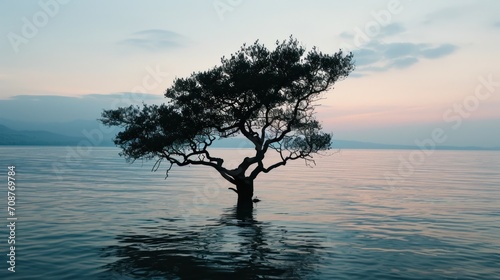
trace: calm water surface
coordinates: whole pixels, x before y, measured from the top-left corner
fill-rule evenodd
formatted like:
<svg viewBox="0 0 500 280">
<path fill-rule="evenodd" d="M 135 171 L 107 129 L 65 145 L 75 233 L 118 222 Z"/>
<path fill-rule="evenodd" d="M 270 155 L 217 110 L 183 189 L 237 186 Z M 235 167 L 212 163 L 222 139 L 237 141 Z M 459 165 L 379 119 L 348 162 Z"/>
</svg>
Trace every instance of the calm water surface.
<svg viewBox="0 0 500 280">
<path fill-rule="evenodd" d="M 0 177 L 4 183 L 1 193 L 2 241 L 1 279 L 500 279 L 500 152 L 454 151 L 437 151 L 412 163 L 402 163 L 401 159 L 408 159 L 413 151 L 397 150 L 345 150 L 330 156 L 318 158 L 316 167 L 310 168 L 298 161 L 259 177 L 255 184 L 257 196 L 262 200 L 250 214 L 238 213 L 235 208 L 236 196 L 210 168 L 198 167 L 174 168 L 166 181 L 163 167 L 151 174 L 152 162 L 135 162 L 132 166 L 119 157 L 117 148 L 93 148 L 89 151 L 63 147 L 0 147 Z M 7 248 L 7 165 L 16 165 L 17 179 L 16 273 L 7 272 Z M 250 150 L 221 150 L 216 151 L 233 164 Z"/>
</svg>

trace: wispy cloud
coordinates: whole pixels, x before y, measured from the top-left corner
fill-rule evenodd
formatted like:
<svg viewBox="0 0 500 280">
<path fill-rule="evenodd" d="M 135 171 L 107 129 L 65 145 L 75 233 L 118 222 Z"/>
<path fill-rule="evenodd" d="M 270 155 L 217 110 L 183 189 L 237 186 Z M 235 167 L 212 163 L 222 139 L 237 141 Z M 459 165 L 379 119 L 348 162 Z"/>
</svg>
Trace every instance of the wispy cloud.
<svg viewBox="0 0 500 280">
<path fill-rule="evenodd" d="M 430 59 L 436 59 L 450 54 L 454 52 L 458 47 L 454 45 L 450 44 L 443 44 L 441 45 L 436 47 L 424 48 L 420 52 L 423 57 Z"/>
<path fill-rule="evenodd" d="M 364 76 L 370 72 L 383 72 L 392 69 L 404 69 L 416 64 L 422 59 L 437 59 L 453 53 L 458 47 L 451 44 L 447 44 L 433 45 L 424 43 L 402 42 L 397 42 L 397 37 L 406 31 L 405 25 L 399 23 L 393 23 L 380 28 L 380 32 L 368 40 L 357 49 L 353 51 L 354 57 L 356 61 L 356 70 L 353 76 L 359 77 Z M 343 32 L 338 36 L 344 39 L 353 40 L 361 35 L 354 32 Z"/>
<path fill-rule="evenodd" d="M 393 23 L 381 28 L 381 33 L 378 38 L 382 37 L 386 37 L 395 35 L 403 33 L 407 30 L 406 29 L 401 23 Z"/>
<path fill-rule="evenodd" d="M 493 27 L 500 28 L 500 22 L 495 22 L 493 25 Z"/>
<path fill-rule="evenodd" d="M 343 39 L 352 40 L 354 38 L 354 34 L 351 32 L 343 32 L 339 34 L 339 37 Z"/>
<path fill-rule="evenodd" d="M 395 59 L 388 64 L 385 68 L 387 69 L 396 68 L 400 68 L 400 69 L 409 67 L 417 63 L 418 61 L 418 59 L 414 57 L 402 57 L 404 58 L 399 58 Z"/>
<path fill-rule="evenodd" d="M 406 29 L 403 24 L 399 23 L 392 23 L 385 26 L 380 26 L 380 29 L 372 39 L 380 39 L 403 33 L 407 30 Z M 352 31 L 348 31 L 340 33 L 338 36 L 343 40 L 352 41 L 350 42 L 355 41 L 356 37 L 361 35 L 358 33 L 364 33 L 364 31 L 360 29 L 355 29 Z M 364 34 L 364 37 L 370 37 L 366 34 Z"/>
<path fill-rule="evenodd" d="M 400 69 L 407 68 L 417 63 L 422 59 L 437 59 L 449 55 L 458 49 L 456 45 L 448 44 L 434 45 L 403 42 L 391 43 L 383 43 L 379 41 L 373 41 L 358 50 L 353 51 L 356 62 L 357 68 L 356 72 L 361 75 L 365 75 L 369 72 L 380 72 L 387 71 L 391 69 Z"/>
<path fill-rule="evenodd" d="M 118 43 L 152 51 L 158 51 L 181 47 L 186 45 L 186 38 L 180 34 L 169 30 L 157 29 L 149 29 L 133 33 L 127 38 Z"/>
</svg>

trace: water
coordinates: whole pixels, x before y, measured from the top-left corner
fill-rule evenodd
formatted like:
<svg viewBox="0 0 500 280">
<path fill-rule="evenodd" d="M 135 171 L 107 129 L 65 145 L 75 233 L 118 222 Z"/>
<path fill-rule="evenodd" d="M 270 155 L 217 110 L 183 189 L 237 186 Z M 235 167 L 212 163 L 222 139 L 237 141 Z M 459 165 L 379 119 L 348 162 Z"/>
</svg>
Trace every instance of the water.
<svg viewBox="0 0 500 280">
<path fill-rule="evenodd" d="M 174 168 L 165 181 L 164 165 L 155 173 L 150 172 L 154 162 L 127 164 L 114 148 L 81 149 L 60 147 L 0 147 L 0 169 L 5 191 L 1 191 L 1 215 L 3 223 L 7 224 L 6 174 L 8 165 L 15 164 L 17 173 L 16 273 L 7 272 L 7 226 L 2 226 L 0 244 L 3 252 L 0 279 L 500 279 L 500 152 L 442 151 L 402 164 L 402 159 L 410 160 L 412 151 L 364 150 L 348 150 L 316 159 L 317 167 L 309 168 L 302 162 L 296 161 L 262 176 L 255 182 L 256 194 L 261 200 L 250 215 L 238 213 L 235 208 L 236 196 L 216 173 L 207 167 Z M 250 150 L 217 150 L 225 158 L 234 159 L 244 157 Z"/>
</svg>

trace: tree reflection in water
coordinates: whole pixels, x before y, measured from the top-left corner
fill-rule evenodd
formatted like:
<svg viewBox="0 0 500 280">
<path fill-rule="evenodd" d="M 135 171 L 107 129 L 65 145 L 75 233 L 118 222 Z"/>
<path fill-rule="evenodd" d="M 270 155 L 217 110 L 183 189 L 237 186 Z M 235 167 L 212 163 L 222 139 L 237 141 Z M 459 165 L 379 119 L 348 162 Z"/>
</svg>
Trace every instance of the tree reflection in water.
<svg viewBox="0 0 500 280">
<path fill-rule="evenodd" d="M 121 235 L 117 237 L 118 245 L 110 246 L 103 249 L 102 257 L 117 260 L 105 266 L 106 273 L 105 278 L 130 279 L 302 279 L 309 278 L 319 263 L 318 250 L 322 248 L 318 240 L 313 238 L 307 241 L 307 235 L 293 236 L 286 230 L 254 219 L 253 211 L 242 212 L 235 207 L 226 209 L 222 215 L 211 223 L 199 226 L 186 227 L 182 221 L 171 220 L 165 224 L 140 229 L 144 234 Z"/>
</svg>

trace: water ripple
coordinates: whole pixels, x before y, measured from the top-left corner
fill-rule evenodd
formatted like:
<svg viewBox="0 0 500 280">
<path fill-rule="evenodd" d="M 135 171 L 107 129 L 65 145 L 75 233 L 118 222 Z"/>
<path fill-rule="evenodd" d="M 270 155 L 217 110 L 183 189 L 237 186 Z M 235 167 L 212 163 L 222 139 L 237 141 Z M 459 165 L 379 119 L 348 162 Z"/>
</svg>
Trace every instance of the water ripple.
<svg viewBox="0 0 500 280">
<path fill-rule="evenodd" d="M 129 165 L 117 156 L 118 150 L 113 148 L 96 148 L 86 157 L 68 160 L 65 148 L 49 147 L 2 147 L 0 151 L 0 163 L 4 165 L 15 163 L 18 170 L 18 271 L 12 279 L 73 279 L 500 279 L 500 212 L 498 204 L 500 200 L 500 153 L 437 151 L 409 177 L 393 186 L 387 185 L 384 174 L 397 172 L 399 155 L 409 151 L 392 151 L 348 150 L 330 157 L 319 158 L 314 169 L 307 168 L 300 162 L 292 163 L 256 180 L 256 193 L 262 200 L 251 213 L 240 213 L 234 208 L 235 196 L 212 170 L 198 167 L 175 169 L 166 181 L 160 172 L 150 173 L 152 163 Z M 219 150 L 224 158 L 245 156 L 252 151 Z M 66 167 L 59 179 L 51 168 L 54 162 Z"/>
</svg>

